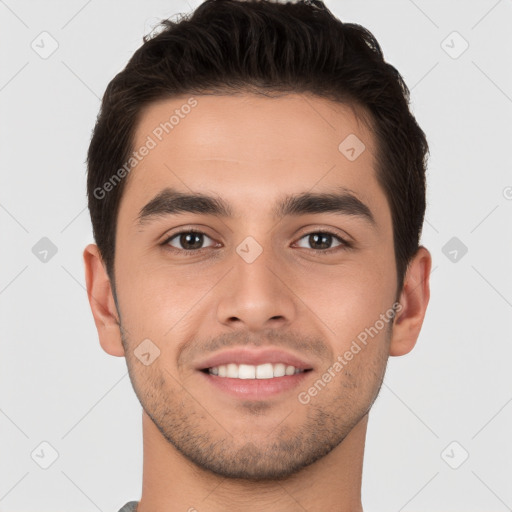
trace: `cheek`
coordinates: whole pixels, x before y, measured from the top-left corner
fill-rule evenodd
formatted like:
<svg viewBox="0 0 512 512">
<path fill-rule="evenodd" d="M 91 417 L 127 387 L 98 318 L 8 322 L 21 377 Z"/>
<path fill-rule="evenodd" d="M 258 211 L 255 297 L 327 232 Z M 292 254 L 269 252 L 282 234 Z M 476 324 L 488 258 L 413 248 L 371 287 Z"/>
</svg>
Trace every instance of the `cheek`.
<svg viewBox="0 0 512 512">
<path fill-rule="evenodd" d="M 366 328 L 371 327 L 380 319 L 380 315 L 386 313 L 393 304 L 395 297 L 395 284 L 396 274 L 391 260 L 388 261 L 357 257 L 340 266 L 318 266 L 315 270 L 295 275 L 289 274 L 288 279 L 293 283 L 293 290 L 299 298 L 303 301 L 310 311 L 328 327 L 326 334 L 334 339 L 334 344 L 342 349 L 344 345 Z"/>
<path fill-rule="evenodd" d="M 128 266 L 119 265 L 119 272 L 115 272 L 119 277 L 118 295 L 123 318 L 123 323 L 131 332 L 136 333 L 138 337 L 152 337 L 163 342 L 171 337 L 176 337 L 192 317 L 196 320 L 194 312 L 201 309 L 202 298 L 207 298 L 209 293 L 224 273 L 221 268 L 205 267 L 200 269 L 198 265 L 172 267 L 164 263 L 153 265 L 139 265 Z"/>
</svg>

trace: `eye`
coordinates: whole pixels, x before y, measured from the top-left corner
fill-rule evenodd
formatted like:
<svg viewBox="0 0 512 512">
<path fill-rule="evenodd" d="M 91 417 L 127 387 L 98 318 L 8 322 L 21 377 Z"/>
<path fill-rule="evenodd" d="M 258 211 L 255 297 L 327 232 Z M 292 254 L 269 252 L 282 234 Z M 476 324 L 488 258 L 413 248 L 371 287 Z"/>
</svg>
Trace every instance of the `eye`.
<svg viewBox="0 0 512 512">
<path fill-rule="evenodd" d="M 305 243 L 310 245 L 312 247 L 305 247 L 299 243 L 299 246 L 305 248 L 309 248 L 315 251 L 320 252 L 326 252 L 330 249 L 334 249 L 338 247 L 346 248 L 350 248 L 351 244 L 339 236 L 333 233 L 326 231 L 310 232 L 299 239 L 304 240 L 305 238 Z M 332 244 L 335 238 L 339 243 L 333 247 Z"/>
<path fill-rule="evenodd" d="M 203 245 L 205 238 L 213 242 L 213 240 L 205 234 L 199 231 L 187 230 L 175 234 L 165 240 L 161 245 L 168 245 L 177 250 L 192 252 L 196 252 L 204 248 Z"/>
<path fill-rule="evenodd" d="M 176 233 L 169 237 L 161 244 L 170 250 L 188 254 L 197 253 L 209 247 L 215 247 L 216 243 L 208 236 L 203 232 L 189 229 Z M 311 232 L 301 237 L 297 243 L 299 247 L 306 248 L 319 253 L 325 253 L 338 248 L 343 249 L 352 247 L 351 243 L 345 240 L 338 235 L 327 231 Z M 208 246 L 204 246 L 205 238 L 212 243 Z M 337 240 L 337 245 L 333 245 Z"/>
</svg>

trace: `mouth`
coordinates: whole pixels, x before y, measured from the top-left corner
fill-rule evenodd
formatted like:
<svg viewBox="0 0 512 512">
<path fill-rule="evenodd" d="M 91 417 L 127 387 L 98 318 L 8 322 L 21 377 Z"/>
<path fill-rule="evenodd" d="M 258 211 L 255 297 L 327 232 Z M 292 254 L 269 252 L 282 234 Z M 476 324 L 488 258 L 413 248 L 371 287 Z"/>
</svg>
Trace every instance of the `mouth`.
<svg viewBox="0 0 512 512">
<path fill-rule="evenodd" d="M 290 392 L 300 384 L 314 370 L 313 365 L 290 353 L 274 349 L 261 350 L 257 351 L 245 347 L 241 349 L 236 349 L 213 356 L 196 367 L 208 385 L 227 394 L 232 397 L 254 400 L 261 400 L 270 398 L 286 392 Z"/>
<path fill-rule="evenodd" d="M 210 375 L 214 375 L 223 378 L 240 379 L 244 380 L 253 379 L 263 380 L 279 378 L 307 372 L 313 370 L 310 368 L 298 368 L 292 365 L 288 365 L 284 363 L 264 363 L 256 366 L 256 365 L 231 363 L 202 369 L 201 371 Z"/>
<path fill-rule="evenodd" d="M 298 355 L 280 349 L 269 347 L 262 349 L 258 349 L 254 347 L 245 346 L 235 348 L 218 353 L 196 364 L 195 368 L 202 371 L 212 371 L 215 375 L 226 376 L 233 378 L 251 379 L 252 378 L 270 378 L 274 376 L 278 377 L 292 374 L 291 366 L 294 372 L 304 370 L 313 369 L 313 364 L 305 360 Z"/>
<path fill-rule="evenodd" d="M 288 365 L 284 370 L 286 374 L 282 375 L 284 365 L 257 365 L 259 366 L 229 364 L 202 370 L 198 373 L 203 374 L 207 385 L 215 389 L 216 394 L 220 391 L 230 397 L 247 400 L 265 400 L 290 393 L 300 385 L 312 371 L 312 369 L 298 369 Z M 270 376 L 270 368 L 277 366 L 277 371 Z M 229 375 L 235 375 L 238 370 L 237 378 Z M 258 369 L 264 367 L 263 371 Z M 224 376 L 219 375 L 225 372 Z M 257 370 L 259 376 L 255 374 Z M 218 370 L 219 374 L 214 373 Z"/>
</svg>

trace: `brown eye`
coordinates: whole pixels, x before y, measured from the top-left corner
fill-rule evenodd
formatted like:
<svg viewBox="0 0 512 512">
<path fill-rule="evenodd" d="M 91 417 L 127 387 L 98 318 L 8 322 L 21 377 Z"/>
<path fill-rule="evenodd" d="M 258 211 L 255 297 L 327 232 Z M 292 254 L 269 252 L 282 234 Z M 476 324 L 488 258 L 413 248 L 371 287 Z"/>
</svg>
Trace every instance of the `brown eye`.
<svg viewBox="0 0 512 512">
<path fill-rule="evenodd" d="M 173 235 L 164 242 L 165 245 L 169 245 L 179 250 L 192 251 L 198 250 L 202 249 L 205 241 L 205 238 L 212 241 L 210 237 L 209 237 L 203 233 L 194 231 L 185 231 Z"/>
<path fill-rule="evenodd" d="M 305 247 L 299 243 L 299 247 L 309 248 L 315 250 L 324 252 L 329 249 L 335 248 L 341 246 L 349 246 L 348 242 L 347 242 L 337 235 L 333 233 L 322 231 L 317 232 L 313 232 L 305 235 L 299 240 L 306 240 L 306 244 L 310 247 Z M 339 243 L 334 246 L 332 245 L 336 239 Z"/>
</svg>

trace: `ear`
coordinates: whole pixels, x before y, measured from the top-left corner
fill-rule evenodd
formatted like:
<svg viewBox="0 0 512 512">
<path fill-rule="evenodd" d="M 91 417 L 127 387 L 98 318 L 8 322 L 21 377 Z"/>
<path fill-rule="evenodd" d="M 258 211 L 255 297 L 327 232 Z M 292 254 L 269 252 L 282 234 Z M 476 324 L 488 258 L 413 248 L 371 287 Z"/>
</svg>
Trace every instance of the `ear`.
<svg viewBox="0 0 512 512">
<path fill-rule="evenodd" d="M 88 297 L 101 345 L 104 351 L 113 356 L 124 356 L 124 350 L 122 345 L 119 318 L 112 291 L 111 284 L 98 248 L 96 244 L 89 244 L 85 249 L 83 255 L 85 267 L 86 285 Z"/>
<path fill-rule="evenodd" d="M 420 246 L 414 257 L 409 263 L 399 301 L 402 307 L 396 314 L 390 346 L 390 356 L 400 356 L 409 353 L 415 345 L 420 332 L 426 311 L 430 296 L 430 292 L 429 281 L 432 261 L 430 253 L 425 247 Z"/>
</svg>

